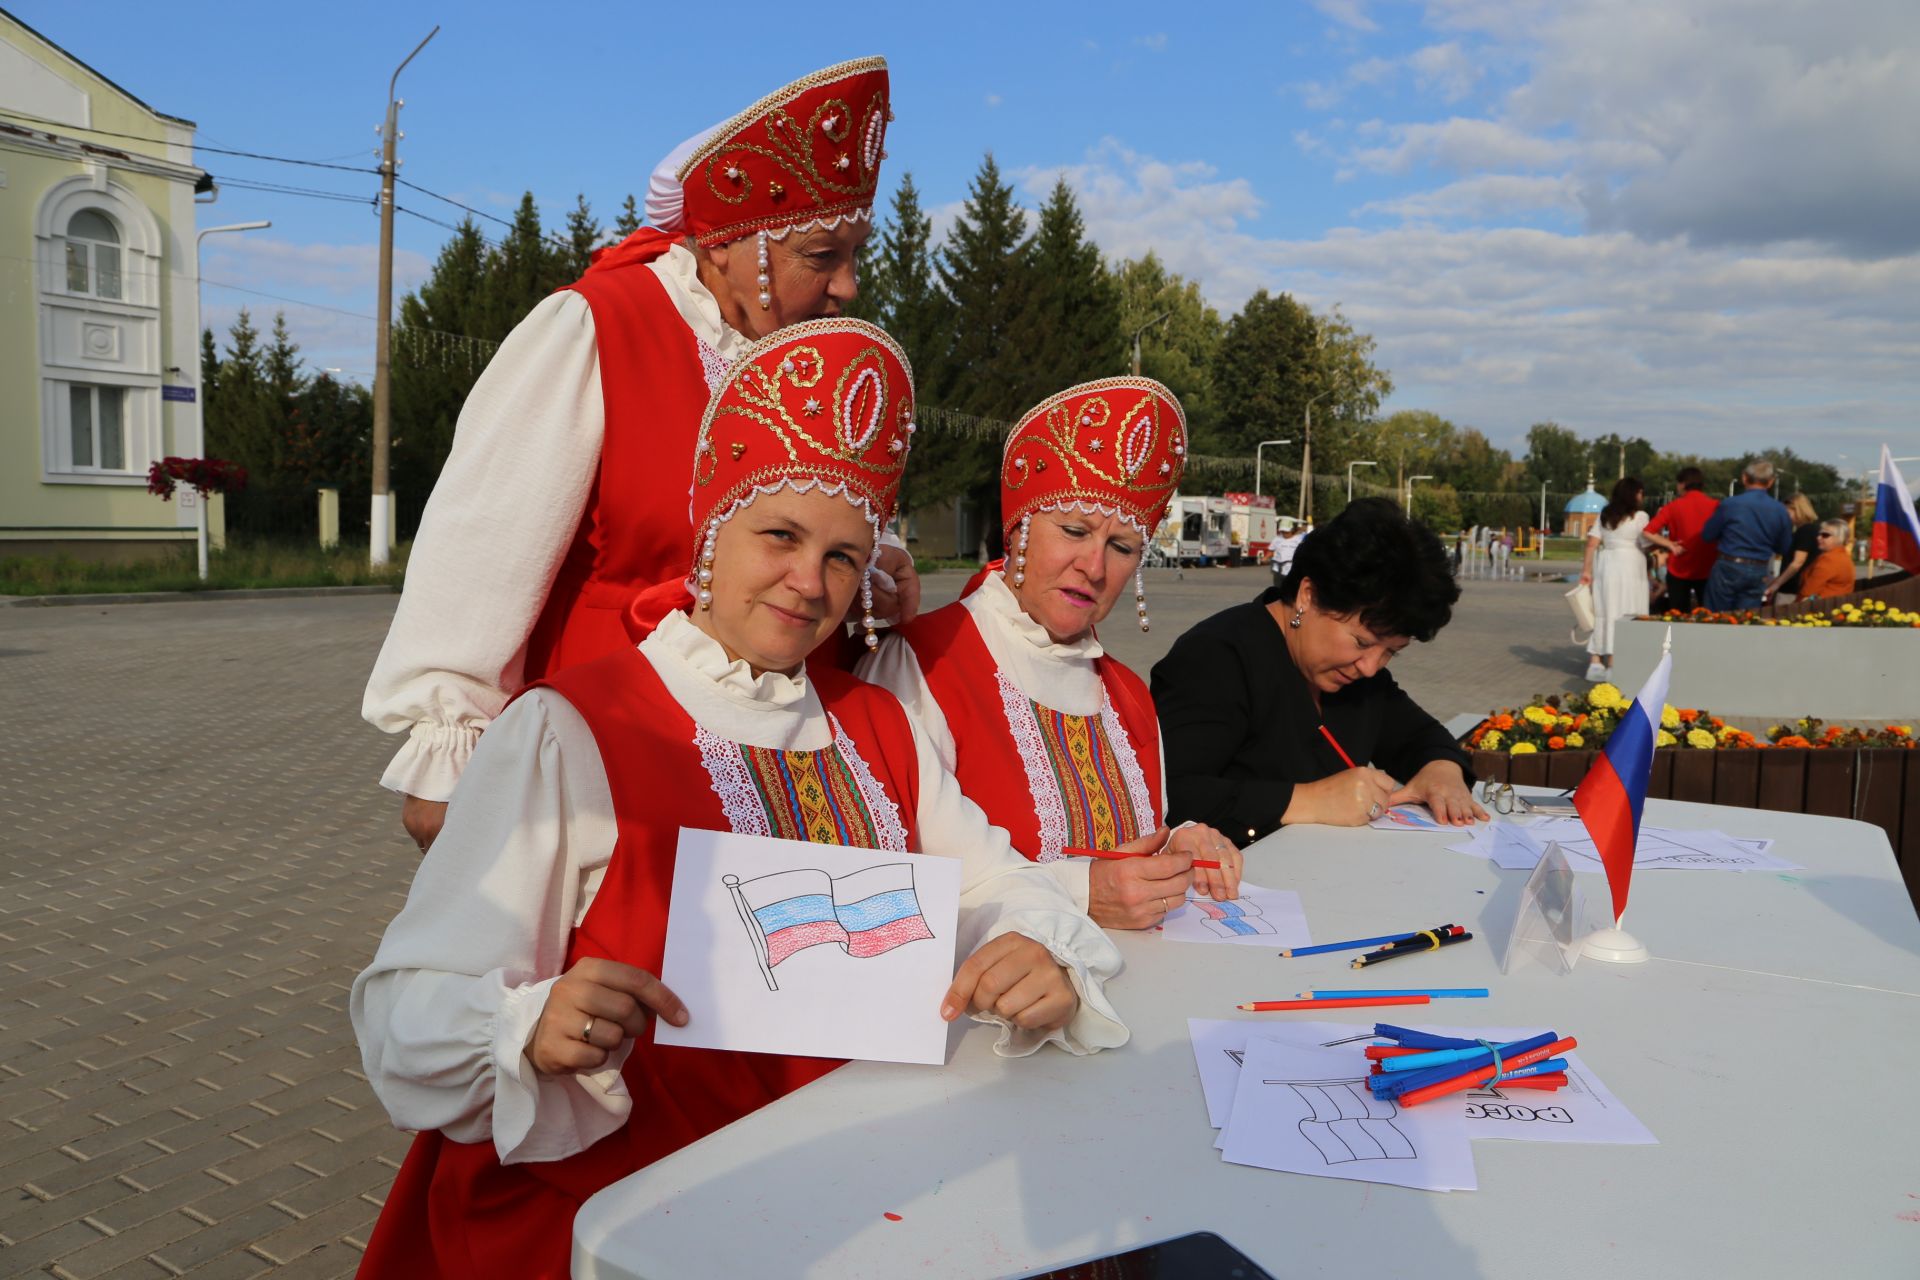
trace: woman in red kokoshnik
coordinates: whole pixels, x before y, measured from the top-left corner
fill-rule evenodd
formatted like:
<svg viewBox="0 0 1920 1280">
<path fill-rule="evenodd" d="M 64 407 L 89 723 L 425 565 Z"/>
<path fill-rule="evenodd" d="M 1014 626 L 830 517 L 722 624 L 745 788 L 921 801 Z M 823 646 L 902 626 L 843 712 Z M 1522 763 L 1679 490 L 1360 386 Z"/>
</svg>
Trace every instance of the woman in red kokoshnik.
<svg viewBox="0 0 1920 1280">
<path fill-rule="evenodd" d="M 1209 827 L 1184 826 L 1168 838 L 1159 727 L 1147 684 L 1104 651 L 1093 631 L 1132 584 L 1141 630 L 1148 624 L 1140 567 L 1146 545 L 1161 522 L 1183 472 L 1188 437 L 1182 407 L 1165 385 L 1138 376 L 1102 379 L 1058 393 L 1023 416 L 1002 452 L 1001 511 L 1010 556 L 977 579 L 960 601 L 894 629 L 858 673 L 899 695 L 963 787 L 1026 856 L 1046 865 L 1098 924 L 1116 928 L 1150 928 L 1184 900 L 1191 885 L 1217 900 L 1238 897 L 1240 852 Z M 1154 856 L 1115 860 L 1066 856 L 1070 848 L 1157 851 Z M 1218 870 L 1192 867 L 1195 856 L 1222 863 Z"/>
<path fill-rule="evenodd" d="M 575 1210 L 593 1192 L 832 1070 L 838 1061 L 655 1045 L 650 1019 L 700 1019 L 658 981 L 678 831 L 682 826 L 933 854 L 963 860 L 959 968 L 941 1011 L 998 1024 L 1000 1053 L 1029 1054 L 1050 1041 L 1081 1055 L 1127 1039 L 1101 988 L 1119 968 L 1118 952 L 1049 875 L 1020 856 L 967 798 L 892 695 L 836 670 L 808 673 L 803 661 L 867 592 L 878 533 L 892 514 L 914 424 L 910 371 L 897 346 L 877 328 L 849 319 L 801 323 L 751 347 L 707 408 L 693 455 L 692 526 L 672 579 L 637 595 L 625 615 L 637 642 L 536 683 L 487 730 L 404 906 L 351 995 L 367 1078 L 399 1127 L 420 1131 L 369 1242 L 362 1277 L 565 1277 Z"/>
<path fill-rule="evenodd" d="M 406 797 L 402 819 L 421 848 L 430 843 L 478 736 L 521 686 L 624 645 L 621 611 L 635 592 L 676 573 L 690 532 L 679 487 L 691 462 L 700 417 L 721 377 L 753 341 L 796 322 L 841 314 L 856 295 L 855 254 L 868 235 L 890 113 L 888 73 L 881 58 L 865 58 L 828 67 L 784 87 L 673 150 L 652 174 L 646 204 L 649 225 L 598 256 L 584 277 L 540 303 L 508 336 L 465 402 L 452 448 L 413 542 L 402 600 L 365 692 L 362 716 L 386 732 L 409 735 L 380 781 Z M 919 588 L 904 548 L 889 545 L 877 567 L 899 579 L 898 599 L 881 578 L 880 616 L 913 615 Z"/>
</svg>

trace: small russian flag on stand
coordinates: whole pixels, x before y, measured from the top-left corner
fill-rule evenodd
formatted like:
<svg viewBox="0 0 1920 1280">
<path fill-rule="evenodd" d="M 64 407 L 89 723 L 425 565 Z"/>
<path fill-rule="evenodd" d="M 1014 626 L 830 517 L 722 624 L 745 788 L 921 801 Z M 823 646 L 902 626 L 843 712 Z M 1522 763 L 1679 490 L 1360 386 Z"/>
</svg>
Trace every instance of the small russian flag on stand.
<svg viewBox="0 0 1920 1280">
<path fill-rule="evenodd" d="M 1595 844 L 1609 881 L 1616 931 L 1625 910 L 1634 862 L 1634 854 L 1672 669 L 1670 626 L 1659 662 L 1634 699 L 1573 796 L 1574 805 Z"/>
<path fill-rule="evenodd" d="M 1883 443 L 1869 553 L 1870 558 L 1895 564 L 1909 573 L 1920 573 L 1920 524 L 1912 497 L 1892 458 L 1889 447 Z"/>
</svg>

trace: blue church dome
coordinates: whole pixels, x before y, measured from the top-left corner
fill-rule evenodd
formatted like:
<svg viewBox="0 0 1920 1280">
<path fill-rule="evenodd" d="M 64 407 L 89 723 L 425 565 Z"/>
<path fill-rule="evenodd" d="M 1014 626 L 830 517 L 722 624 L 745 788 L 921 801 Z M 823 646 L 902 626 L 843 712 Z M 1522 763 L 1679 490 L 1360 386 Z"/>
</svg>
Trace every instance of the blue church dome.
<svg viewBox="0 0 1920 1280">
<path fill-rule="evenodd" d="M 1585 491 L 1569 500 L 1563 509 L 1566 514 L 1598 514 L 1606 507 L 1606 499 L 1595 490 L 1590 483 Z"/>
</svg>

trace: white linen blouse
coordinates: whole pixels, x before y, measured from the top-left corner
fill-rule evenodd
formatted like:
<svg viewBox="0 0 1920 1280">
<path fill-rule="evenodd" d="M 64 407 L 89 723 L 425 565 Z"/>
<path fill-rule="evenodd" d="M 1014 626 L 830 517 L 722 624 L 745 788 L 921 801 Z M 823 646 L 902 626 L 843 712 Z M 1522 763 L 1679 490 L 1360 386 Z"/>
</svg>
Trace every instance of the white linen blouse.
<svg viewBox="0 0 1920 1280">
<path fill-rule="evenodd" d="M 503 1163 L 555 1160 L 574 1154 L 628 1122 L 645 1124 L 618 1073 L 632 1042 L 591 1075 L 542 1076 L 525 1052 L 569 943 L 602 882 L 618 834 L 606 770 L 591 731 L 573 706 L 551 690 L 535 689 L 507 708 L 476 747 L 438 836 L 371 964 L 352 985 L 350 1008 L 367 1078 L 398 1128 L 441 1131 L 458 1142 L 492 1141 Z M 1053 1033 L 1024 1031 L 992 1015 L 973 1015 L 1001 1028 L 995 1052 L 1020 1057 L 1052 1042 L 1077 1055 L 1123 1044 L 1129 1036 L 1102 989 L 1122 969 L 1118 951 L 1044 869 L 1024 859 L 959 789 L 936 749 L 917 728 L 920 852 L 963 860 L 959 956 L 1012 931 L 1040 941 L 1067 972 L 1081 1003 L 1071 1022 Z M 681 614 L 673 613 L 638 647 L 694 722 L 729 742 L 783 750 L 818 750 L 832 742 L 830 722 L 805 675 L 754 674 Z"/>
</svg>

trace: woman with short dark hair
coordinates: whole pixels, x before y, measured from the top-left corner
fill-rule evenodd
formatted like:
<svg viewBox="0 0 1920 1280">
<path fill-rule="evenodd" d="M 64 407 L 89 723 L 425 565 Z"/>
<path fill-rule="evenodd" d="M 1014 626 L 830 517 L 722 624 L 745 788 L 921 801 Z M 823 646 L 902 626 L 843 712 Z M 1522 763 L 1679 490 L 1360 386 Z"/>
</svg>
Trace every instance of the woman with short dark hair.
<svg viewBox="0 0 1920 1280">
<path fill-rule="evenodd" d="M 1444 823 L 1463 824 L 1487 816 L 1468 793 L 1468 759 L 1441 725 L 1412 701 L 1385 670 L 1390 659 L 1414 640 L 1428 641 L 1447 624 L 1460 590 L 1439 539 L 1384 497 L 1356 500 L 1303 544 L 1286 579 L 1253 601 L 1218 613 L 1183 635 L 1151 673 L 1169 775 L 1169 820 L 1196 820 L 1251 839 L 1292 823 L 1360 826 L 1397 802 L 1422 802 Z"/>
</svg>

